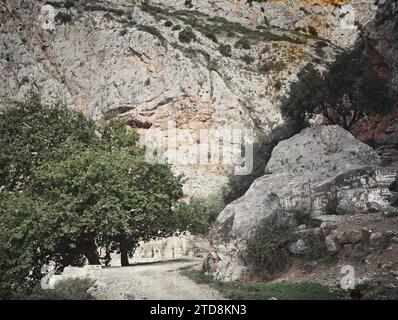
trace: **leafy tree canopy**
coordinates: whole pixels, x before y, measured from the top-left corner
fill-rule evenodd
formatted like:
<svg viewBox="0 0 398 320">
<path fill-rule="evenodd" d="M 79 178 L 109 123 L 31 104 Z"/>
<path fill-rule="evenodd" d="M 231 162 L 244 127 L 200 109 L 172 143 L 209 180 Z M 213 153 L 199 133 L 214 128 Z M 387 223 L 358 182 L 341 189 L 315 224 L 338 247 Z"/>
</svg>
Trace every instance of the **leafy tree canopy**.
<svg viewBox="0 0 398 320">
<path fill-rule="evenodd" d="M 51 157 L 51 153 L 59 147 L 73 146 L 81 149 L 93 143 L 96 138 L 94 128 L 94 123 L 86 119 L 83 114 L 67 109 L 64 105 L 58 104 L 50 108 L 44 107 L 40 102 L 38 95 L 33 95 L 30 99 L 24 102 L 16 102 L 0 111 L 0 187 L 2 186 L 9 190 L 16 190 L 29 180 L 35 169 L 42 163 L 44 159 Z"/>
<path fill-rule="evenodd" d="M 1 181 L 5 187 L 0 193 L 0 283 L 1 295 L 5 296 L 13 290 L 31 287 L 41 277 L 40 267 L 49 261 L 55 261 L 59 267 L 82 264 L 85 256 L 92 264 L 100 263 L 99 248 L 108 252 L 116 250 L 121 253 L 122 265 L 128 264 L 128 254 L 132 252 L 139 241 L 172 234 L 186 229 L 185 220 L 181 219 L 180 212 L 175 210 L 182 195 L 181 178 L 173 174 L 169 165 L 161 164 L 149 164 L 144 161 L 144 149 L 137 146 L 138 136 L 135 131 L 127 130 L 125 123 L 119 119 L 102 123 L 96 126 L 78 113 L 64 110 L 59 106 L 48 108 L 41 105 L 36 98 L 23 103 L 17 103 L 3 111 L 0 120 L 6 127 L 1 129 L 0 143 L 10 155 L 1 155 Z"/>
<path fill-rule="evenodd" d="M 346 51 L 340 54 L 333 63 L 328 66 L 326 71 L 322 73 L 312 65 L 308 65 L 298 74 L 298 81 L 292 84 L 289 95 L 284 100 L 281 109 L 283 116 L 294 119 L 308 119 L 318 115 L 325 117 L 330 124 L 336 124 L 350 131 L 357 122 L 367 116 L 387 113 L 391 108 L 393 104 L 390 91 L 386 82 L 377 75 L 366 56 L 363 55 L 361 49 L 356 49 L 352 51 Z"/>
</svg>

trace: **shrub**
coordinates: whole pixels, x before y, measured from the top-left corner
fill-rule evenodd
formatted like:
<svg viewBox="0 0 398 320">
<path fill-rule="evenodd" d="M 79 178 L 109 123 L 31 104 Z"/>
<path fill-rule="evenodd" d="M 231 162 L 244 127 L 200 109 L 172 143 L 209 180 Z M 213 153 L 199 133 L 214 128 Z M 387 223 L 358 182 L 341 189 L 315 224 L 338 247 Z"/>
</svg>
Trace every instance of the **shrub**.
<svg viewBox="0 0 398 320">
<path fill-rule="evenodd" d="M 177 25 L 173 26 L 172 30 L 174 31 L 178 31 L 181 30 L 181 26 L 180 25 Z"/>
<path fill-rule="evenodd" d="M 313 232 L 307 232 L 309 233 L 305 233 L 303 239 L 305 243 L 308 248 L 305 252 L 304 258 L 314 260 L 325 259 L 331 259 L 332 257 L 326 248 L 325 237 L 323 234 L 316 234 Z"/>
<path fill-rule="evenodd" d="M 173 23 L 169 20 L 167 20 L 164 24 L 164 26 L 169 27 L 173 26 Z"/>
<path fill-rule="evenodd" d="M 67 10 L 68 9 L 74 6 L 75 5 L 75 1 L 77 0 L 66 0 L 64 6 Z"/>
<path fill-rule="evenodd" d="M 55 18 L 56 23 L 62 24 L 66 24 L 71 22 L 72 20 L 72 16 L 70 14 L 61 12 L 58 12 L 58 13 Z"/>
<path fill-rule="evenodd" d="M 223 201 L 221 196 L 214 196 L 204 199 L 193 199 L 189 204 L 185 203 L 181 203 L 176 207 L 177 217 L 178 217 L 183 229 L 180 231 L 188 231 L 194 234 L 199 234 L 206 235 L 209 231 L 212 225 L 217 218 L 219 214 L 223 209 L 225 205 Z"/>
<path fill-rule="evenodd" d="M 308 31 L 312 36 L 317 37 L 318 37 L 318 32 L 315 27 L 311 26 L 309 26 L 308 29 Z"/>
<path fill-rule="evenodd" d="M 328 199 L 328 200 L 325 207 L 325 214 L 328 215 L 336 215 L 337 213 L 337 208 L 339 204 L 339 201 L 337 197 L 332 197 L 334 198 Z"/>
<path fill-rule="evenodd" d="M 91 294 L 86 291 L 95 285 L 95 281 L 87 278 L 83 279 L 75 278 L 69 278 L 71 279 L 62 280 L 55 285 L 53 289 L 42 289 L 40 285 L 36 286 L 29 295 L 21 295 L 14 297 L 14 299 L 35 300 L 93 300 L 95 299 Z"/>
<path fill-rule="evenodd" d="M 308 227 L 311 228 L 315 228 L 320 226 L 321 222 L 318 220 L 312 217 L 311 213 L 307 211 L 301 210 L 293 210 L 293 215 L 295 222 L 296 225 L 300 225 L 304 224 Z"/>
<path fill-rule="evenodd" d="M 218 40 L 216 36 L 213 31 L 204 31 L 203 34 L 209 39 L 215 43 L 218 43 Z"/>
<path fill-rule="evenodd" d="M 241 60 L 245 62 L 246 64 L 250 64 L 254 62 L 255 60 L 251 55 L 247 54 L 245 54 L 245 55 L 241 57 Z"/>
<path fill-rule="evenodd" d="M 192 0 L 185 0 L 184 5 L 189 8 L 192 8 L 193 7 Z"/>
<path fill-rule="evenodd" d="M 234 47 L 236 48 L 240 48 L 244 49 L 249 50 L 251 47 L 250 43 L 248 39 L 244 37 L 243 37 L 236 42 Z"/>
<path fill-rule="evenodd" d="M 165 38 L 164 38 L 160 32 L 156 27 L 144 25 L 140 25 L 139 27 L 138 25 L 138 30 L 146 32 L 153 35 L 154 36 L 159 39 L 163 46 L 166 46 L 167 42 Z"/>
<path fill-rule="evenodd" d="M 271 71 L 279 72 L 286 68 L 286 64 L 282 61 L 266 61 L 259 66 L 259 72 L 263 74 L 266 74 Z"/>
<path fill-rule="evenodd" d="M 288 246 L 290 242 L 294 241 L 295 236 L 291 228 L 285 225 L 272 225 L 267 221 L 264 220 L 257 228 L 252 236 L 247 241 L 247 252 L 248 262 L 252 265 L 254 270 L 260 274 L 268 276 L 285 269 L 289 262 L 289 257 Z"/>
<path fill-rule="evenodd" d="M 193 32 L 191 28 L 187 28 L 181 31 L 180 30 L 179 36 L 178 38 L 180 42 L 185 43 L 189 43 L 196 40 L 196 36 L 194 32 Z"/>
<path fill-rule="evenodd" d="M 281 81 L 281 79 L 280 81 L 279 79 L 275 81 L 274 84 L 274 88 L 278 91 L 280 91 L 283 85 Z"/>
<path fill-rule="evenodd" d="M 231 57 L 231 47 L 230 45 L 226 45 L 220 44 L 218 49 L 221 54 L 226 57 Z"/>
</svg>

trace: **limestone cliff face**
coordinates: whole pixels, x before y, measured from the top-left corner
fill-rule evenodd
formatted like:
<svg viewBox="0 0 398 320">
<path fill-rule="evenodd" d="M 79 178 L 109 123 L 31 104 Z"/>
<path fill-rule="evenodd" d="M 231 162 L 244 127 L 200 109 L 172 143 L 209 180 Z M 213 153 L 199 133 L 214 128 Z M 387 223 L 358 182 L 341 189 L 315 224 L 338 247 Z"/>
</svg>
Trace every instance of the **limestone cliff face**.
<svg viewBox="0 0 398 320">
<path fill-rule="evenodd" d="M 398 106 L 398 8 L 398 2 L 395 0 L 385 0 L 379 2 L 379 7 L 375 19 L 367 25 L 364 29 L 360 40 L 363 44 L 366 53 L 379 75 L 389 81 L 394 92 Z M 367 139 L 380 140 L 384 142 L 389 135 L 389 140 L 397 141 L 398 129 L 395 124 L 398 118 L 397 107 L 391 114 L 381 117 L 377 117 L 363 121 L 356 131 L 356 135 L 363 140 Z"/>
<path fill-rule="evenodd" d="M 371 0 L 352 0 L 337 6 L 329 1 L 277 1 L 257 2 L 217 0 L 195 0 L 187 7 L 184 0 L 168 0 L 143 2 L 130 0 L 106 1 L 63 1 L 4 0 L 0 5 L 0 106 L 7 104 L 9 100 L 23 99 L 30 90 L 39 91 L 44 103 L 53 103 L 59 100 L 95 119 L 116 116 L 124 117 L 129 124 L 138 128 L 143 138 L 153 129 L 166 130 L 171 122 L 179 129 L 189 129 L 194 136 L 200 128 L 217 129 L 234 127 L 259 128 L 263 131 L 270 130 L 282 122 L 278 107 L 279 102 L 301 67 L 309 61 L 323 63 L 333 58 L 336 48 L 352 46 L 358 38 L 359 32 L 354 20 L 364 24 L 374 19 L 377 9 Z M 175 169 L 186 174 L 185 191 L 188 195 L 204 196 L 217 192 L 227 181 L 226 175 L 232 168 L 218 164 L 181 166 Z M 189 152 L 196 149 L 195 143 L 187 140 L 178 143 L 176 148 L 184 148 Z"/>
</svg>

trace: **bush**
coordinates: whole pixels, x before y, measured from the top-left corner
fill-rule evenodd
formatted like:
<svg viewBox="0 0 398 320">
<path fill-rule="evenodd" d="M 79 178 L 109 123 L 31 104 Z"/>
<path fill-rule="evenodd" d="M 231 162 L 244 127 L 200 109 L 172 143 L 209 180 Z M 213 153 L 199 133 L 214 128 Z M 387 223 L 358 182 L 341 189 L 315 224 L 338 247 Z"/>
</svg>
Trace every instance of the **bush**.
<svg viewBox="0 0 398 320">
<path fill-rule="evenodd" d="M 263 74 L 266 74 L 271 71 L 278 72 L 279 72 L 285 69 L 286 65 L 283 61 L 269 61 L 262 63 L 259 67 L 259 72 Z"/>
<path fill-rule="evenodd" d="M 29 295 L 23 295 L 15 296 L 14 299 L 22 300 L 93 300 L 95 299 L 91 294 L 86 291 L 95 285 L 95 281 L 89 279 L 69 278 L 71 279 L 62 280 L 55 285 L 53 289 L 42 289 L 40 285 L 36 286 Z"/>
<path fill-rule="evenodd" d="M 188 231 L 194 234 L 199 234 L 206 235 L 209 231 L 212 225 L 217 218 L 219 214 L 225 206 L 221 196 L 214 196 L 209 198 L 203 199 L 193 199 L 189 204 L 185 203 L 181 203 L 177 206 L 176 210 L 179 221 L 183 229 L 180 231 Z"/>
<path fill-rule="evenodd" d="M 193 7 L 192 0 L 185 0 L 184 5 L 189 8 L 192 8 Z"/>
<path fill-rule="evenodd" d="M 72 20 L 72 16 L 70 14 L 61 12 L 58 12 L 58 13 L 55 18 L 56 23 L 65 24 L 70 23 Z"/>
<path fill-rule="evenodd" d="M 252 265 L 254 270 L 260 274 L 267 275 L 271 275 L 284 269 L 288 264 L 290 259 L 289 258 L 288 246 L 290 242 L 294 241 L 295 237 L 291 227 L 284 225 L 272 225 L 267 221 L 263 221 L 257 228 L 252 236 L 247 241 L 247 252 L 248 262 Z M 263 273 L 265 270 L 266 274 Z"/>
<path fill-rule="evenodd" d="M 75 1 L 77 0 L 66 0 L 64 6 L 67 10 L 68 9 L 74 6 L 75 5 Z"/>
<path fill-rule="evenodd" d="M 220 44 L 218 49 L 221 54 L 226 57 L 231 57 L 231 47 L 230 45 L 226 45 Z"/>
<path fill-rule="evenodd" d="M 173 23 L 169 20 L 167 20 L 164 24 L 164 26 L 169 27 L 173 26 Z"/>
<path fill-rule="evenodd" d="M 250 64 L 254 62 L 255 60 L 251 55 L 247 54 L 246 54 L 241 58 L 246 64 Z"/>
<path fill-rule="evenodd" d="M 163 46 L 166 46 L 167 42 L 165 38 L 163 37 L 161 33 L 156 27 L 144 25 L 140 25 L 139 27 L 138 25 L 138 30 L 146 32 L 153 35 L 154 36 L 159 39 Z"/>
<path fill-rule="evenodd" d="M 180 30 L 179 36 L 178 38 L 180 42 L 185 43 L 189 43 L 192 41 L 196 41 L 196 36 L 194 32 L 193 32 L 191 28 L 188 28 L 181 31 Z"/>
<path fill-rule="evenodd" d="M 322 234 L 316 234 L 313 232 L 309 232 L 304 235 L 303 239 L 305 243 L 308 248 L 308 250 L 306 250 L 304 255 L 306 260 L 307 259 L 313 260 L 326 259 L 331 259 L 331 256 L 326 247 L 325 238 L 326 237 Z"/>
<path fill-rule="evenodd" d="M 309 26 L 308 29 L 309 34 L 310 34 L 315 37 L 318 37 L 318 32 L 316 28 L 312 26 Z"/>
<path fill-rule="evenodd" d="M 339 204 L 339 201 L 337 197 L 332 197 L 334 198 L 328 199 L 328 200 L 325 207 L 325 214 L 328 215 L 336 215 L 337 213 L 337 208 Z"/>
<path fill-rule="evenodd" d="M 244 37 L 243 37 L 236 42 L 234 47 L 236 48 L 240 48 L 244 49 L 249 50 L 251 47 L 250 43 L 248 39 Z"/>
</svg>

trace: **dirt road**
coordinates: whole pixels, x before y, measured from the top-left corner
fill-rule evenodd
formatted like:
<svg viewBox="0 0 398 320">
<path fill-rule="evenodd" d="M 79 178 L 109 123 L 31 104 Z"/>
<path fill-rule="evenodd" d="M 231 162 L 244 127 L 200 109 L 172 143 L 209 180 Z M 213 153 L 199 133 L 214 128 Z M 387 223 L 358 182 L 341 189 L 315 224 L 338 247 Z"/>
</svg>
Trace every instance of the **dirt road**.
<svg viewBox="0 0 398 320">
<path fill-rule="evenodd" d="M 221 295 L 215 290 L 203 285 L 197 284 L 181 274 L 179 269 L 185 267 L 199 265 L 202 260 L 190 259 L 182 259 L 170 261 L 133 265 L 128 267 L 111 267 L 100 270 L 96 275 L 98 286 L 92 293 L 98 299 L 146 299 L 150 300 L 155 299 L 176 300 L 185 299 L 194 300 L 201 299 L 206 300 L 223 299 Z"/>
</svg>

